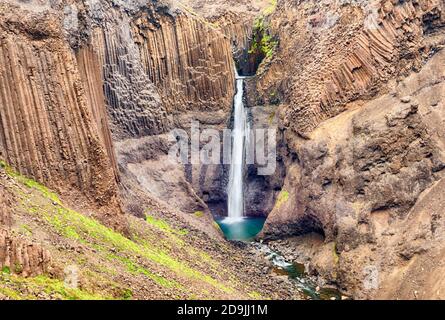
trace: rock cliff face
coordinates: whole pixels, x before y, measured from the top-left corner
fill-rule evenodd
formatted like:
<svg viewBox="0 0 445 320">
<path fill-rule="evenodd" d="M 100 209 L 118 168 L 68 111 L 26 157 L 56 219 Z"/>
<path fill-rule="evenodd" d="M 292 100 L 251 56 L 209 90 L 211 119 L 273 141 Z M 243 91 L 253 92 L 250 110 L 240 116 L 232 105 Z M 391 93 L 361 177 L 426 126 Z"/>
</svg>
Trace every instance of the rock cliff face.
<svg viewBox="0 0 445 320">
<path fill-rule="evenodd" d="M 13 233 L 11 229 L 13 222 L 11 211 L 12 202 L 9 196 L 2 186 L 0 188 L 0 270 L 7 270 L 7 272 L 21 275 L 25 277 L 30 276 L 35 276 L 47 272 L 50 265 L 50 255 L 47 250 L 37 243 L 33 243 L 24 237 Z M 0 178 L 4 178 L 3 173 Z"/>
<path fill-rule="evenodd" d="M 272 13 L 277 2 L 273 0 L 261 0 L 257 1 L 241 0 L 228 0 L 222 1 L 200 0 L 184 0 L 178 2 L 178 6 L 184 10 L 198 14 L 208 20 L 216 28 L 220 30 L 230 39 L 233 51 L 233 57 L 237 63 L 237 67 L 241 75 L 255 75 L 257 65 L 254 62 L 255 57 L 249 53 L 251 47 L 254 22 L 258 17 Z"/>
<path fill-rule="evenodd" d="M 3 133 L 0 145 L 1 157 L 23 173 L 60 190 L 68 184 L 91 199 L 92 203 L 101 206 L 106 203 L 118 209 L 116 181 L 121 181 L 121 189 L 128 192 L 127 182 L 147 191 L 142 182 L 152 179 L 143 173 L 152 170 L 142 148 L 150 136 L 162 135 L 176 127 L 189 130 L 192 120 L 209 119 L 209 125 L 224 129 L 230 111 L 234 92 L 234 67 L 229 39 L 219 30 L 201 18 L 159 1 L 131 1 L 123 3 L 111 1 L 33 1 L 29 2 L 11 1 L 2 4 L 2 28 L 7 32 L 2 36 L 3 64 L 2 76 L 3 86 Z M 203 194 L 199 181 L 217 179 L 221 173 L 220 168 L 214 168 L 210 177 L 199 167 L 185 172 L 185 168 L 176 168 L 184 180 L 170 187 L 189 196 L 184 201 L 197 201 L 199 205 L 185 205 L 193 212 L 206 206 L 195 192 Z M 131 161 L 125 155 L 126 149 L 115 146 L 124 146 L 130 138 L 137 147 Z M 166 158 L 168 148 L 157 145 L 151 149 Z M 159 200 L 168 202 L 170 191 L 160 196 Z M 26 18 L 20 22 L 18 18 L 18 12 L 23 12 Z M 14 81 L 24 83 L 16 88 L 10 85 Z M 28 132 L 30 139 L 24 139 L 20 131 Z M 17 103 L 19 108 L 11 108 Z"/>
<path fill-rule="evenodd" d="M 257 84 L 257 89 L 261 94 L 260 100 L 267 102 L 279 98 L 289 106 L 285 119 L 285 125 L 304 137 L 321 122 L 344 111 L 347 102 L 361 98 L 370 98 L 383 89 L 386 82 L 393 77 L 405 76 L 412 70 L 419 70 L 425 60 L 435 52 L 435 28 L 443 26 L 443 1 L 280 1 L 276 12 L 270 20 L 270 25 L 281 41 L 273 62 L 261 72 Z"/>
<path fill-rule="evenodd" d="M 253 86 L 262 94 L 256 102 L 270 102 L 278 96 L 280 125 L 286 150 L 281 151 L 287 169 L 284 185 L 263 231 L 264 237 L 300 236 L 292 245 L 298 258 L 309 263 L 313 269 L 357 298 L 394 297 L 413 299 L 418 297 L 441 298 L 443 294 L 426 284 L 444 280 L 433 276 L 419 276 L 424 282 L 411 281 L 422 265 L 434 265 L 443 258 L 440 252 L 444 246 L 437 232 L 441 227 L 443 202 L 437 191 L 442 182 L 445 163 L 445 153 L 442 129 L 444 121 L 444 10 L 442 1 L 423 1 L 331 2 L 327 3 L 281 1 L 271 22 L 280 37 L 280 44 L 273 59 L 263 65 Z M 308 249 L 301 244 L 310 243 L 314 233 L 322 237 L 323 241 Z M 411 277 L 408 270 L 418 270 Z"/>
<path fill-rule="evenodd" d="M 115 176 L 106 153 L 105 143 L 110 135 L 98 129 L 104 124 L 96 123 L 91 111 L 101 106 L 91 105 L 91 92 L 86 92 L 79 70 L 75 55 L 63 36 L 62 23 L 58 15 L 50 12 L 23 11 L 6 3 L 0 3 L 0 27 L 1 31 L 0 46 L 0 85 L 1 89 L 0 102 L 1 113 L 0 156 L 8 163 L 25 175 L 32 177 L 74 198 L 76 193 L 85 199 L 85 203 L 103 208 L 104 214 L 99 216 L 106 220 L 113 219 L 119 215 L 119 209 Z"/>
<path fill-rule="evenodd" d="M 246 273 L 252 263 L 238 264 L 243 258 L 237 249 L 225 243 L 207 211 L 196 215 L 184 214 L 207 209 L 204 189 L 212 190 L 221 172 L 220 167 L 170 165 L 166 159 L 170 143 L 167 132 L 175 126 L 189 131 L 191 120 L 199 120 L 204 128 L 225 128 L 229 119 L 234 89 L 234 66 L 229 37 L 205 20 L 191 13 L 159 1 L 81 0 L 4 0 L 0 5 L 0 298 L 35 297 L 40 299 L 87 298 L 147 299 L 152 298 L 250 298 L 267 291 L 267 296 L 282 296 L 267 288 L 271 282 L 254 281 Z M 248 280 L 233 288 L 231 284 L 237 272 Z M 121 214 L 121 201 L 126 212 L 149 217 L 145 220 Z M 121 235 L 110 227 L 125 231 Z"/>
</svg>

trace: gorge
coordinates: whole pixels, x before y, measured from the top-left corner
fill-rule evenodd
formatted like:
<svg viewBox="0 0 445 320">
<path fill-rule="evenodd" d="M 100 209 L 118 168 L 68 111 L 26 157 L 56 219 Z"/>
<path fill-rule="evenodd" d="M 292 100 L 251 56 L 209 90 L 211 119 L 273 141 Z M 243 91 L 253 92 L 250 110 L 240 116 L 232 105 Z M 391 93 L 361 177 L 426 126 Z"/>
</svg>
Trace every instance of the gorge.
<svg viewBox="0 0 445 320">
<path fill-rule="evenodd" d="M 444 299 L 445 205 L 445 3 L 441 0 L 258 0 L 171 0 L 0 0 L 0 299 Z M 193 138 L 195 122 L 201 131 L 217 132 L 216 136 L 201 136 L 197 148 L 203 148 L 231 128 L 231 162 L 205 163 L 189 161 L 174 164 L 168 155 L 179 138 L 172 131 Z M 262 175 L 264 163 L 245 161 L 251 143 L 273 146 L 273 173 Z"/>
</svg>

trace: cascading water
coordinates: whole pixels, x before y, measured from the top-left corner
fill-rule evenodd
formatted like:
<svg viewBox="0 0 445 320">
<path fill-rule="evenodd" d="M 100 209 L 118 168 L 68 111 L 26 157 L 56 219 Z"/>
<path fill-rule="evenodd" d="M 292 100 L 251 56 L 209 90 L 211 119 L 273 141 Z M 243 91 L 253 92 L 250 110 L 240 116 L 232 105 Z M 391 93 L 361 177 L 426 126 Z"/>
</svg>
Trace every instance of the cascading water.
<svg viewBox="0 0 445 320">
<path fill-rule="evenodd" d="M 230 171 L 229 182 L 227 191 L 228 197 L 228 217 L 217 220 L 227 239 L 241 241 L 252 241 L 256 235 L 260 232 L 266 219 L 259 217 L 244 217 L 244 185 L 243 180 L 247 146 L 250 146 L 250 128 L 246 109 L 243 102 L 244 90 L 244 78 L 239 76 L 236 72 L 236 94 L 234 98 L 234 124 L 232 132 L 232 142 Z"/>
<path fill-rule="evenodd" d="M 244 211 L 243 177 L 245 145 L 246 145 L 246 138 L 248 131 L 248 125 L 247 116 L 243 101 L 244 89 L 244 78 L 238 75 L 236 70 L 236 84 L 237 90 L 234 99 L 234 124 L 232 132 L 232 155 L 230 169 L 230 174 L 228 188 L 228 217 L 224 222 L 236 222 L 243 219 Z"/>
</svg>

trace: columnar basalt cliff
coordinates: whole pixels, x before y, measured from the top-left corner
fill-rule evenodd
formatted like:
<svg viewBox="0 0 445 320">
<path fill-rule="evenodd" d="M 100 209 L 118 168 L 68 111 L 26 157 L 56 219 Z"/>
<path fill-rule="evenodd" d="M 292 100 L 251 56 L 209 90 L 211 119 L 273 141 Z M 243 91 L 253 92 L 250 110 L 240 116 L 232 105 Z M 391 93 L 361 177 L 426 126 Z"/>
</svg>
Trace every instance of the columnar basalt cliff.
<svg viewBox="0 0 445 320">
<path fill-rule="evenodd" d="M 346 103 L 352 100 L 374 97 L 378 91 L 385 89 L 385 85 L 389 79 L 406 75 L 412 70 L 419 70 L 422 64 L 436 51 L 434 29 L 443 25 L 444 2 L 439 0 L 429 1 L 324 1 L 280 1 L 276 12 L 270 20 L 270 27 L 278 35 L 281 45 L 274 58 L 274 62 L 261 71 L 257 83 L 257 89 L 261 94 L 260 102 L 269 102 L 280 95 L 289 108 L 285 118 L 285 125 L 304 137 L 321 122 L 344 111 Z M 296 62 L 289 65 L 289 61 Z"/>
<path fill-rule="evenodd" d="M 62 24 L 57 14 L 32 12 L 22 17 L 18 8 L 1 2 L 0 7 L 0 27 L 2 32 L 0 49 L 1 87 L 0 103 L 1 113 L 0 156 L 8 163 L 22 173 L 38 180 L 74 198 L 75 193 L 85 197 L 85 206 L 91 205 L 104 208 L 104 213 L 101 217 L 108 220 L 118 216 L 119 208 L 115 175 L 110 165 L 110 160 L 100 139 L 101 135 L 91 113 L 92 107 L 87 98 L 74 54 L 63 36 Z"/>
<path fill-rule="evenodd" d="M 241 75 L 255 75 L 257 65 L 255 62 L 255 56 L 251 54 L 250 50 L 252 45 L 252 35 L 256 19 L 262 16 L 271 14 L 275 8 L 276 0 L 262 0 L 258 1 L 240 0 L 227 1 L 195 0 L 183 0 L 178 2 L 178 7 L 182 8 L 187 11 L 201 16 L 211 22 L 212 26 L 222 31 L 230 40 L 233 51 L 233 57 L 236 61 L 238 70 Z"/>
<path fill-rule="evenodd" d="M 166 156 L 171 143 L 167 132 L 175 126 L 189 130 L 191 120 L 198 120 L 206 128 L 225 128 L 229 117 L 234 89 L 234 66 L 229 38 L 204 19 L 160 1 L 4 0 L 0 5 L 0 299 L 32 298 L 47 299 L 83 299 L 226 298 L 247 299 L 264 294 L 271 297 L 300 297 L 296 290 L 276 294 L 276 280 L 252 280 L 256 275 L 249 260 L 241 265 L 236 262 L 246 260 L 239 249 L 222 242 L 221 232 L 214 225 L 208 211 L 193 215 L 187 214 L 207 207 L 203 200 L 203 187 L 211 189 L 220 172 L 219 168 L 186 167 L 170 164 Z M 123 210 L 145 218 L 122 215 Z"/>
<path fill-rule="evenodd" d="M 227 171 L 225 165 L 177 164 L 170 162 L 168 152 L 176 141 L 169 132 L 175 127 L 190 135 L 192 126 L 199 122 L 200 129 L 224 129 L 231 126 L 236 65 L 243 75 L 257 75 L 245 80 L 246 103 L 252 128 L 278 128 L 277 164 L 274 176 L 258 176 L 256 165 L 246 165 L 244 200 L 248 216 L 268 216 L 260 238 L 290 261 L 306 264 L 306 271 L 354 298 L 444 298 L 445 206 L 445 6 L 444 0 L 278 0 L 251 1 L 247 0 L 0 0 L 0 299 L 24 297 L 42 298 L 193 299 L 300 298 L 297 287 L 280 284 L 268 267 L 261 264 L 240 244 L 225 242 L 211 215 L 225 214 Z"/>
</svg>

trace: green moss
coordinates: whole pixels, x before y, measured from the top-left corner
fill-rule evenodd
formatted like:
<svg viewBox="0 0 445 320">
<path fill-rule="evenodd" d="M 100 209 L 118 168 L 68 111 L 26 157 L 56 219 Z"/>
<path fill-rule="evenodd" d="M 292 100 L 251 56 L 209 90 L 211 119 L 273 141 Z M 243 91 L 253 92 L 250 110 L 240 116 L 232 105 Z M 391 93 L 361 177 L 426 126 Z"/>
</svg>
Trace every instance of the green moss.
<svg viewBox="0 0 445 320">
<path fill-rule="evenodd" d="M 270 0 L 269 2 L 269 6 L 264 9 L 263 14 L 265 16 L 267 16 L 271 14 L 276 10 L 277 4 L 277 0 Z"/>
<path fill-rule="evenodd" d="M 195 217 L 202 218 L 204 216 L 204 212 L 202 211 L 196 211 L 194 214 Z"/>
<path fill-rule="evenodd" d="M 275 38 L 271 36 L 269 29 L 265 21 L 264 16 L 260 16 L 254 21 L 253 36 L 251 46 L 248 52 L 252 55 L 258 55 L 267 58 L 271 58 L 273 54 L 278 43 Z"/>
<path fill-rule="evenodd" d="M 180 230 L 177 230 L 171 227 L 168 223 L 161 219 L 156 219 L 155 217 L 148 215 L 146 215 L 146 222 L 151 225 L 159 229 L 168 233 L 174 234 L 182 236 L 188 234 L 188 231 L 184 229 Z"/>
<path fill-rule="evenodd" d="M 282 190 L 278 196 L 276 201 L 275 208 L 275 209 L 279 209 L 284 203 L 288 201 L 289 197 L 289 192 L 285 190 Z"/>
<path fill-rule="evenodd" d="M 8 266 L 4 266 L 2 269 L 2 273 L 6 274 L 10 274 L 11 272 L 10 268 Z"/>
</svg>

